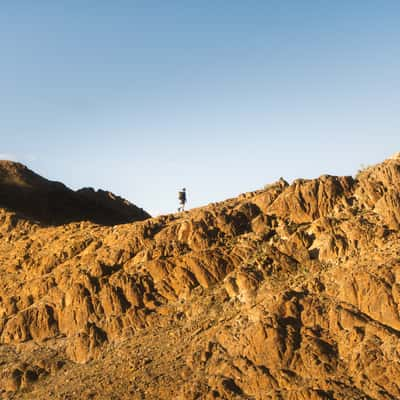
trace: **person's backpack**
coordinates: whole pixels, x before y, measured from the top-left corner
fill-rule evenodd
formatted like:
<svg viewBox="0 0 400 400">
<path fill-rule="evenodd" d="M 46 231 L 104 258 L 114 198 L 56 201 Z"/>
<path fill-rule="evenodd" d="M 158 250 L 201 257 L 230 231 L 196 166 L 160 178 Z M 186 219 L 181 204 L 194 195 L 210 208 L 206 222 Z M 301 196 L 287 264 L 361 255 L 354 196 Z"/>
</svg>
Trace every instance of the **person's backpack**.
<svg viewBox="0 0 400 400">
<path fill-rule="evenodd" d="M 186 192 L 184 191 L 180 191 L 178 195 L 179 201 L 183 203 L 187 202 L 186 201 Z"/>
</svg>

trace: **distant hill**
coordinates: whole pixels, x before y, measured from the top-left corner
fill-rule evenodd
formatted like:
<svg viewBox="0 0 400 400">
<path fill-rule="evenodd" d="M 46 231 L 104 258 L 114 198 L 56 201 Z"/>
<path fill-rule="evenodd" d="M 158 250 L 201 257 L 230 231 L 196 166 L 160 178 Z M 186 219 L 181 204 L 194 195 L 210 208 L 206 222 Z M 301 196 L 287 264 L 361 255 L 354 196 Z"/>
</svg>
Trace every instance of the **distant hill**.
<svg viewBox="0 0 400 400">
<path fill-rule="evenodd" d="M 112 225 L 148 219 L 150 215 L 142 209 L 121 198 L 103 190 L 95 191 L 89 188 L 74 191 L 61 183 L 48 180 L 32 171 L 22 164 L 14 162 L 0 160 L 0 206 L 28 218 L 47 225 L 58 225 L 70 222 L 83 221 L 85 220 L 104 225 Z"/>
</svg>

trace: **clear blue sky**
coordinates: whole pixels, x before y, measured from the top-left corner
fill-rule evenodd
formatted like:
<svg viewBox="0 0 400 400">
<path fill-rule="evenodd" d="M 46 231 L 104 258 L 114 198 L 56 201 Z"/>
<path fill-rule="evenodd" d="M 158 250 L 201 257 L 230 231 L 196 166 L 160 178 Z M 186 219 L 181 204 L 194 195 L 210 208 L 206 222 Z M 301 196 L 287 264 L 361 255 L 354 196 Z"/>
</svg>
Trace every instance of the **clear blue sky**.
<svg viewBox="0 0 400 400">
<path fill-rule="evenodd" d="M 325 173 L 352 175 L 363 164 L 375 163 L 400 150 L 400 0 L 338 0 L 180 1 L 88 0 L 18 0 L 2 4 L 0 12 L 0 157 L 18 159 L 48 178 L 62 181 L 74 189 L 86 186 L 108 189 L 127 198 L 155 215 L 176 211 L 178 188 L 187 187 L 190 207 L 203 205 L 262 187 L 282 176 L 289 180 L 299 177 L 315 177 Z"/>
</svg>

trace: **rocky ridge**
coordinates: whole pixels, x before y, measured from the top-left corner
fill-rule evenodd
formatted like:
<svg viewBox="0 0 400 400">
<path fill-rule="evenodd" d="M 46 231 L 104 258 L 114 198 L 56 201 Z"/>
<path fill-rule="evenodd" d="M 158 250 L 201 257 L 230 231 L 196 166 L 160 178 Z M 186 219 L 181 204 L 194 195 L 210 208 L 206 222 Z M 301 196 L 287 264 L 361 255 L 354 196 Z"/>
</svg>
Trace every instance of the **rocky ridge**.
<svg viewBox="0 0 400 400">
<path fill-rule="evenodd" d="M 91 188 L 84 188 L 77 191 L 73 191 L 60 182 L 50 181 L 35 173 L 22 164 L 10 161 L 0 160 L 0 207 L 14 212 L 25 218 L 32 219 L 37 222 L 48 225 L 60 225 L 71 222 L 86 220 L 105 225 L 111 225 L 143 220 L 151 217 L 148 213 L 113 193 L 100 190 L 96 191 Z"/>
<path fill-rule="evenodd" d="M 400 396 L 400 157 L 396 155 L 382 163 L 364 170 L 355 177 L 322 176 L 311 180 L 298 179 L 290 185 L 282 179 L 262 190 L 244 194 L 236 198 L 179 214 L 162 216 L 124 225 L 102 226 L 83 221 L 55 226 L 46 226 L 21 217 L 10 210 L 0 209 L 0 396 L 11 399 L 394 399 Z"/>
</svg>

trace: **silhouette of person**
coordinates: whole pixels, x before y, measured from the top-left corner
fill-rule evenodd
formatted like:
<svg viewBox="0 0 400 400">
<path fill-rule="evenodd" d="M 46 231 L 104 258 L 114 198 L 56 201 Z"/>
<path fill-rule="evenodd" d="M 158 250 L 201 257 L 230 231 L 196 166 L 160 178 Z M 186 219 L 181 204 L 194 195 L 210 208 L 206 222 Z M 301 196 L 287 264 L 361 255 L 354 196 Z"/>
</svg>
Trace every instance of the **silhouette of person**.
<svg viewBox="0 0 400 400">
<path fill-rule="evenodd" d="M 187 199 L 186 194 L 186 188 L 183 188 L 180 192 L 179 190 L 178 197 L 180 205 L 178 208 L 179 213 L 180 212 L 185 210 L 184 209 Z"/>
</svg>

